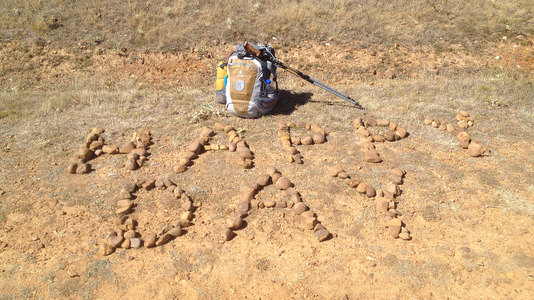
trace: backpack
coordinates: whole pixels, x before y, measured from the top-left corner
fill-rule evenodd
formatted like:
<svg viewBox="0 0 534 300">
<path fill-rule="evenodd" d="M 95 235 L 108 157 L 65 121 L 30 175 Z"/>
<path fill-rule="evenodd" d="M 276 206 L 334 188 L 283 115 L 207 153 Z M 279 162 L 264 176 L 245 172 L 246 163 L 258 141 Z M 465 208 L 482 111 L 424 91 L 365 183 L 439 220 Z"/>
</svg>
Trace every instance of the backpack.
<svg viewBox="0 0 534 300">
<path fill-rule="evenodd" d="M 276 73 L 276 67 L 272 62 L 262 60 L 245 52 L 243 45 L 238 45 L 236 51 L 231 54 L 226 65 L 227 75 L 225 87 L 226 109 L 231 113 L 243 118 L 254 118 L 259 117 L 271 111 L 279 99 L 279 94 Z M 274 56 L 274 49 L 267 44 L 254 46 L 257 50 L 268 51 Z M 222 97 L 219 90 L 218 99 Z"/>
</svg>

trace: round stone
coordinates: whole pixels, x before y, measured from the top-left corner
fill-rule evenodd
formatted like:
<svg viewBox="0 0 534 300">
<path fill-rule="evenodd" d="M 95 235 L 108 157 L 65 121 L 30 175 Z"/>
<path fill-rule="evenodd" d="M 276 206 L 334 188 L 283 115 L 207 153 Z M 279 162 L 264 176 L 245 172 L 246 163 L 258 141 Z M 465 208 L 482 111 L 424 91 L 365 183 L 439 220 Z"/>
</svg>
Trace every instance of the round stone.
<svg viewBox="0 0 534 300">
<path fill-rule="evenodd" d="M 292 186 L 292 183 L 285 177 L 280 177 L 276 182 L 275 187 L 281 190 L 285 190 Z"/>
<path fill-rule="evenodd" d="M 301 202 L 296 202 L 292 208 L 292 209 L 295 214 L 299 215 L 308 210 L 308 206 L 305 203 Z"/>
</svg>

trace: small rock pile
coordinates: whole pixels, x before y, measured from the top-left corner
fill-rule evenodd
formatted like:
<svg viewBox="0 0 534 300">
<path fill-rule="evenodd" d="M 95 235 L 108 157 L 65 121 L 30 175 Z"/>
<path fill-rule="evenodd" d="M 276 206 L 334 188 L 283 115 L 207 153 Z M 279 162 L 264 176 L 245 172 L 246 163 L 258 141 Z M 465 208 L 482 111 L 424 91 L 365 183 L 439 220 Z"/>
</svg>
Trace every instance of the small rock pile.
<svg viewBox="0 0 534 300">
<path fill-rule="evenodd" d="M 107 236 L 107 243 L 104 244 L 103 255 L 111 255 L 117 247 L 125 249 L 133 248 L 137 249 L 143 246 L 149 248 L 166 244 L 172 239 L 180 236 L 184 234 L 183 229 L 190 226 L 193 219 L 193 214 L 195 207 L 191 198 L 169 178 L 160 178 L 156 180 L 140 180 L 128 183 L 120 190 L 119 196 L 120 200 L 117 201 L 117 207 L 115 212 L 118 216 L 115 224 L 115 228 Z M 134 200 L 134 195 L 140 188 L 148 191 L 156 188 L 166 190 L 173 193 L 174 197 L 180 200 L 182 212 L 179 218 L 170 225 L 164 225 L 160 231 L 156 233 L 149 233 L 144 237 L 136 230 L 138 225 L 137 221 L 131 215 L 139 202 L 138 198 Z"/>
<path fill-rule="evenodd" d="M 142 166 L 148 154 L 147 149 L 151 142 L 150 132 L 143 129 L 133 134 L 133 138 L 121 148 L 114 144 L 105 144 L 105 141 L 102 135 L 105 131 L 102 127 L 94 127 L 85 140 L 84 144 L 80 145 L 79 149 L 71 158 L 70 163 L 67 169 L 70 174 L 85 174 L 91 172 L 91 166 L 87 162 L 96 157 L 106 154 L 115 154 L 119 153 L 124 154 L 128 154 L 128 158 L 125 164 L 121 163 L 121 167 L 125 166 L 130 170 L 134 170 Z"/>
<path fill-rule="evenodd" d="M 387 186 L 385 190 L 377 190 L 373 187 L 360 180 L 352 179 L 344 170 L 340 163 L 328 168 L 328 175 L 332 177 L 337 177 L 344 180 L 347 185 L 352 188 L 355 188 L 357 192 L 369 198 L 376 198 L 377 204 L 377 212 L 385 215 L 386 226 L 389 230 L 390 234 L 395 238 L 401 238 L 405 240 L 411 240 L 410 232 L 405 228 L 405 224 L 399 219 L 400 213 L 395 209 L 398 202 L 397 197 L 401 195 L 402 192 L 399 186 L 403 184 L 403 180 L 406 173 L 404 170 L 396 167 L 391 169 L 389 173 L 389 179 L 391 183 Z"/>
<path fill-rule="evenodd" d="M 472 141 L 469 135 L 466 131 L 469 128 L 474 125 L 474 120 L 467 111 L 461 110 L 456 116 L 457 124 L 453 124 L 437 119 L 424 119 L 424 123 L 440 130 L 448 132 L 457 138 L 460 143 L 461 148 L 468 150 L 470 156 L 475 157 L 483 156 L 487 156 L 491 155 L 490 150 L 483 146 L 478 143 Z"/>
<path fill-rule="evenodd" d="M 284 149 L 289 152 L 288 161 L 291 163 L 303 164 L 302 156 L 295 146 L 298 145 L 305 145 L 322 144 L 326 142 L 326 132 L 320 125 L 314 122 L 310 123 L 298 122 L 300 123 L 287 122 L 289 123 L 279 123 L 278 130 L 278 136 Z M 292 129 L 299 129 L 306 130 L 306 133 L 299 137 L 295 136 L 291 134 Z"/>
<path fill-rule="evenodd" d="M 376 209 L 378 213 L 383 213 L 384 215 L 385 225 L 390 235 L 395 238 L 400 238 L 404 240 L 411 240 L 410 230 L 406 229 L 405 225 L 399 217 L 401 216 L 400 212 L 396 210 L 397 205 L 399 201 L 398 201 L 397 197 L 401 195 L 402 191 L 399 186 L 403 184 L 403 181 L 406 171 L 396 167 L 389 171 L 389 178 L 392 183 L 387 186 L 385 191 L 379 193 L 376 198 Z"/>
<path fill-rule="evenodd" d="M 317 220 L 317 216 L 314 212 L 310 210 L 309 206 L 303 202 L 299 193 L 294 187 L 290 180 L 285 177 L 272 166 L 266 173 L 259 176 L 256 181 L 251 184 L 250 187 L 240 198 L 233 216 L 228 218 L 226 222 L 226 229 L 223 235 L 223 239 L 227 241 L 233 238 L 235 230 L 239 230 L 243 225 L 243 219 L 247 217 L 251 208 L 290 208 L 294 214 L 299 215 L 302 221 L 307 228 L 314 231 L 314 236 L 321 242 L 328 238 L 330 234 L 324 226 Z M 261 201 L 254 198 L 257 193 L 272 184 L 279 190 L 286 192 L 289 199 L 277 201 L 270 199 Z"/>
<path fill-rule="evenodd" d="M 373 142 L 394 142 L 399 140 L 408 136 L 407 130 L 403 127 L 399 126 L 395 123 L 387 120 L 368 118 L 365 122 L 362 118 L 358 118 L 353 121 L 353 126 L 356 130 L 362 144 L 362 150 L 364 153 L 364 161 L 371 163 L 379 163 L 383 161 L 377 152 Z M 379 134 L 372 134 L 370 131 L 370 127 L 376 127 L 374 126 L 384 128 Z"/>
<path fill-rule="evenodd" d="M 227 133 L 228 137 L 228 144 L 210 144 L 211 140 L 215 133 L 212 128 L 205 126 L 202 129 L 199 137 L 195 139 L 186 147 L 186 151 L 182 155 L 178 164 L 174 166 L 174 172 L 179 173 L 186 171 L 188 167 L 192 164 L 192 160 L 196 159 L 200 154 L 207 151 L 228 150 L 231 152 L 236 152 L 239 157 L 236 163 L 246 169 L 249 169 L 253 167 L 253 160 L 254 156 L 247 142 L 238 135 L 236 130 L 232 126 L 219 123 L 215 123 L 214 126 L 215 130 Z"/>
</svg>

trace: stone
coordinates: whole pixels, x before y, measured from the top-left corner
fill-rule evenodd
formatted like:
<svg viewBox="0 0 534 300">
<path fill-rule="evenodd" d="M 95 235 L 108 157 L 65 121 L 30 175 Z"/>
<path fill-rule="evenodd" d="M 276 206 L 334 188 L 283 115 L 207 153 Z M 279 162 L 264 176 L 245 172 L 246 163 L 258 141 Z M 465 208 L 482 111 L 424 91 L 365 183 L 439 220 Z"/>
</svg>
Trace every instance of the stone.
<svg viewBox="0 0 534 300">
<path fill-rule="evenodd" d="M 368 118 L 364 123 L 364 124 L 366 127 L 369 126 L 377 126 L 377 122 L 376 119 L 372 118 Z"/>
<path fill-rule="evenodd" d="M 411 240 L 411 235 L 407 232 L 402 232 L 397 236 L 400 238 L 404 240 Z"/>
<path fill-rule="evenodd" d="M 127 207 L 132 207 L 133 205 L 133 201 L 128 199 L 123 199 L 118 201 L 117 202 L 117 206 L 118 208 Z"/>
<path fill-rule="evenodd" d="M 375 150 L 371 150 L 373 151 L 369 151 L 365 152 L 364 159 L 366 162 L 373 163 L 378 163 L 382 162 L 382 160 L 378 154 Z"/>
<path fill-rule="evenodd" d="M 402 177 L 396 176 L 398 175 L 390 174 L 389 178 L 391 182 L 398 185 L 402 185 L 403 184 L 403 180 Z"/>
<path fill-rule="evenodd" d="M 290 138 L 291 144 L 296 145 L 301 145 L 301 139 L 299 137 L 295 137 L 291 136 Z"/>
<path fill-rule="evenodd" d="M 292 160 L 298 164 L 303 164 L 302 156 L 299 152 L 299 154 L 292 155 L 291 158 Z"/>
<path fill-rule="evenodd" d="M 376 142 L 385 142 L 385 140 L 383 136 L 379 135 L 375 135 L 374 137 L 373 135 L 373 140 Z"/>
<path fill-rule="evenodd" d="M 311 217 L 309 218 L 304 218 L 304 223 L 307 228 L 311 230 L 313 230 L 318 223 L 317 219 L 315 217 Z"/>
<path fill-rule="evenodd" d="M 462 111 L 459 111 L 459 113 L 462 117 L 466 118 L 470 116 L 468 112 L 464 110 L 460 110 Z"/>
<path fill-rule="evenodd" d="M 394 131 L 395 131 L 398 125 L 397 124 L 393 122 L 389 122 L 389 126 L 388 124 L 389 130 Z"/>
<path fill-rule="evenodd" d="M 346 179 L 350 177 L 349 176 L 346 172 L 342 171 L 344 172 L 340 172 L 337 176 L 342 179 Z"/>
<path fill-rule="evenodd" d="M 377 197 L 376 200 L 377 200 L 376 204 L 376 208 L 377 212 L 381 212 L 384 213 L 388 211 L 389 205 L 389 200 L 385 198 L 381 197 Z"/>
<path fill-rule="evenodd" d="M 358 186 L 361 182 L 360 180 L 354 179 L 350 179 L 348 183 L 348 185 L 352 188 L 357 188 Z"/>
<path fill-rule="evenodd" d="M 127 154 L 131 152 L 132 150 L 136 148 L 136 147 L 133 142 L 129 142 L 124 145 L 124 146 L 119 149 L 119 153 L 123 154 Z"/>
<path fill-rule="evenodd" d="M 275 183 L 283 176 L 281 174 L 277 172 L 278 173 L 276 173 L 272 175 L 271 174 L 272 182 Z"/>
<path fill-rule="evenodd" d="M 315 142 L 314 141 L 312 136 L 306 136 L 302 138 L 301 139 L 301 144 L 304 145 L 311 145 Z"/>
<path fill-rule="evenodd" d="M 401 138 L 405 138 L 408 134 L 407 130 L 405 128 L 398 126 L 395 133 Z"/>
<path fill-rule="evenodd" d="M 121 189 L 120 194 L 119 192 L 119 197 L 122 199 L 132 199 L 132 194 L 131 196 L 130 192 L 125 189 Z"/>
<path fill-rule="evenodd" d="M 401 232 L 401 227 L 395 226 L 391 226 L 387 228 L 390 235 L 394 238 L 399 238 L 400 230 Z M 394 220 L 396 219 L 391 219 Z"/>
<path fill-rule="evenodd" d="M 396 78 L 396 74 L 393 70 L 389 69 L 384 72 L 384 77 L 387 79 L 394 79 Z"/>
<path fill-rule="evenodd" d="M 180 228 L 182 227 L 176 226 L 178 227 L 174 227 L 167 232 L 174 237 L 177 237 L 182 235 L 183 233 L 182 229 Z"/>
<path fill-rule="evenodd" d="M 186 171 L 187 169 L 187 165 L 183 165 L 179 164 L 181 165 L 176 165 L 173 167 L 173 171 L 176 173 L 182 173 Z"/>
<path fill-rule="evenodd" d="M 249 148 L 243 147 L 237 147 L 236 153 L 237 152 L 240 158 L 241 157 L 243 159 L 253 159 L 253 155 Z"/>
<path fill-rule="evenodd" d="M 376 191 L 374 187 L 368 185 L 366 188 L 366 189 L 365 193 L 368 198 L 372 198 L 376 196 Z"/>
<path fill-rule="evenodd" d="M 401 193 L 401 191 L 398 185 L 393 183 L 393 184 L 388 185 L 386 188 L 386 192 L 394 195 L 395 196 L 399 196 Z"/>
<path fill-rule="evenodd" d="M 194 206 L 192 201 L 184 201 L 181 206 L 181 208 L 185 211 L 192 211 L 194 210 Z"/>
<path fill-rule="evenodd" d="M 214 129 L 218 131 L 224 131 L 224 130 L 226 126 L 226 125 L 220 122 L 216 122 L 214 125 Z"/>
<path fill-rule="evenodd" d="M 316 218 L 316 214 L 312 211 L 310 210 L 308 211 L 304 211 L 300 216 L 304 218 Z"/>
<path fill-rule="evenodd" d="M 330 233 L 325 229 L 319 229 L 314 232 L 314 236 L 318 239 L 319 242 L 321 242 L 327 239 L 330 235 Z"/>
<path fill-rule="evenodd" d="M 156 241 L 155 245 L 158 246 L 162 245 L 170 241 L 173 236 L 171 234 L 167 233 L 165 233 Z"/>
<path fill-rule="evenodd" d="M 471 142 L 468 147 L 468 151 L 470 156 L 474 157 L 485 156 L 490 155 L 490 152 L 486 148 L 479 144 L 475 142 Z"/>
<path fill-rule="evenodd" d="M 391 142 L 395 141 L 395 132 L 394 132 L 390 130 L 389 130 L 384 133 L 384 139 L 387 141 Z"/>
<path fill-rule="evenodd" d="M 268 208 L 273 207 L 277 206 L 276 205 L 276 201 L 275 201 L 271 199 L 267 199 L 263 201 L 264 206 Z"/>
<path fill-rule="evenodd" d="M 305 203 L 301 202 L 296 202 L 292 208 L 293 212 L 297 215 L 299 215 L 308 210 L 308 206 Z"/>
<path fill-rule="evenodd" d="M 89 173 L 91 169 L 91 165 L 89 164 L 84 163 L 80 163 L 79 165 L 78 163 L 76 170 L 76 174 L 85 174 Z"/>
<path fill-rule="evenodd" d="M 441 123 L 443 124 L 439 125 L 439 130 L 442 131 L 446 131 L 447 129 L 447 124 Z"/>
<path fill-rule="evenodd" d="M 294 204 L 302 201 L 300 196 L 297 192 L 297 194 L 292 194 L 290 197 L 290 201 L 294 203 Z"/>
<path fill-rule="evenodd" d="M 124 238 L 120 236 L 112 236 L 108 238 L 108 243 L 112 246 L 116 248 L 119 248 L 123 242 L 124 240 Z"/>
<path fill-rule="evenodd" d="M 91 132 L 93 134 L 100 135 L 106 131 L 101 127 L 94 127 Z"/>
<path fill-rule="evenodd" d="M 129 170 L 136 170 L 139 166 L 136 160 L 134 159 L 128 159 L 125 164 L 125 167 Z"/>
<path fill-rule="evenodd" d="M 137 249 L 141 248 L 142 244 L 141 239 L 139 238 L 131 238 L 130 241 L 130 247 L 136 249 Z"/>
<path fill-rule="evenodd" d="M 391 169 L 389 173 L 392 175 L 394 175 L 402 178 L 405 174 L 405 173 L 406 172 L 401 169 L 397 167 L 395 167 Z"/>
<path fill-rule="evenodd" d="M 275 207 L 278 208 L 286 208 L 287 206 L 287 202 L 284 200 L 280 200 L 282 201 L 277 201 Z"/>
<path fill-rule="evenodd" d="M 242 212 L 248 212 L 250 209 L 250 202 L 246 201 L 240 201 L 239 203 L 238 201 L 237 208 L 236 206 L 237 211 Z"/>
<path fill-rule="evenodd" d="M 231 152 L 235 152 L 237 148 L 236 144 L 231 142 L 231 143 L 228 144 L 228 150 Z"/>
<path fill-rule="evenodd" d="M 198 155 L 202 150 L 202 146 L 199 140 L 197 139 L 195 139 L 188 145 L 186 149 L 191 152 L 193 152 Z"/>
<path fill-rule="evenodd" d="M 314 143 L 317 144 L 322 144 L 326 142 L 326 136 L 321 133 L 314 133 L 312 137 Z"/>
<path fill-rule="evenodd" d="M 389 127 L 389 123 L 391 123 L 387 120 L 383 119 L 377 119 L 376 121 L 377 125 L 375 126 L 384 127 Z"/>
<path fill-rule="evenodd" d="M 281 177 L 276 181 L 275 186 L 275 187 L 281 190 L 287 190 L 288 188 L 293 186 L 291 182 L 286 178 L 285 177 Z"/>
<path fill-rule="evenodd" d="M 108 243 L 107 243 L 102 246 L 102 253 L 105 257 L 106 256 L 113 254 L 116 248 Z"/>
<path fill-rule="evenodd" d="M 98 141 L 94 141 L 90 143 L 89 148 L 90 150 L 95 151 L 102 148 L 104 144 L 102 141 L 96 140 Z"/>
<path fill-rule="evenodd" d="M 366 183 L 362 182 L 360 182 L 356 188 L 356 191 L 362 194 L 366 193 L 366 190 L 368 185 Z"/>
<path fill-rule="evenodd" d="M 67 169 L 68 173 L 72 174 L 76 174 L 77 166 L 79 166 L 75 163 L 71 164 L 70 163 Z"/>
<path fill-rule="evenodd" d="M 225 229 L 222 235 L 223 240 L 226 241 L 230 241 L 235 235 L 235 234 L 232 230 L 228 229 Z"/>
<path fill-rule="evenodd" d="M 447 124 L 446 126 L 446 130 L 450 133 L 452 133 L 454 130 L 454 126 L 451 124 Z"/>
<path fill-rule="evenodd" d="M 310 130 L 315 133 L 319 133 L 323 135 L 326 135 L 326 133 L 324 129 L 318 124 L 314 122 L 313 122 L 311 123 L 310 124 Z"/>
<path fill-rule="evenodd" d="M 431 125 L 432 124 L 432 120 L 428 119 L 424 119 L 424 123 L 427 125 Z"/>
<path fill-rule="evenodd" d="M 136 232 L 133 230 L 129 230 L 125 232 L 123 237 L 126 239 L 130 239 L 135 237 L 136 236 Z"/>
<path fill-rule="evenodd" d="M 266 171 L 266 173 L 272 177 L 274 174 L 279 173 L 276 168 L 271 166 L 272 167 L 268 167 Z M 273 181 L 274 183 L 274 180 Z"/>
<path fill-rule="evenodd" d="M 79 158 L 83 161 L 85 161 L 89 160 L 93 157 L 94 153 L 93 151 L 88 148 L 79 148 L 77 154 Z"/>
<path fill-rule="evenodd" d="M 327 172 L 329 176 L 334 177 L 338 176 L 338 174 L 344 171 L 341 165 L 342 164 L 337 164 L 329 168 Z"/>
<path fill-rule="evenodd" d="M 183 212 L 180 216 L 180 219 L 185 220 L 191 221 L 193 219 L 193 215 L 192 212 L 188 211 Z"/>
<path fill-rule="evenodd" d="M 353 127 L 357 129 L 362 126 L 364 125 L 363 122 L 362 118 L 360 117 L 353 120 Z"/>
</svg>

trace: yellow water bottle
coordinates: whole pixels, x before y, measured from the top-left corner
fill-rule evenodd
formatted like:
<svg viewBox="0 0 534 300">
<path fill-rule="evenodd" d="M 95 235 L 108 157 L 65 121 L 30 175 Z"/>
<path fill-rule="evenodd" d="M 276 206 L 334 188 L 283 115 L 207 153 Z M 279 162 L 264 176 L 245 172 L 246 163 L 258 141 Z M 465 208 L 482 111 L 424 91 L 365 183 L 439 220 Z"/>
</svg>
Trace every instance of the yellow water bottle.
<svg viewBox="0 0 534 300">
<path fill-rule="evenodd" d="M 221 104 L 225 104 L 226 102 L 225 86 L 226 82 L 227 70 L 227 64 L 223 61 L 222 61 L 218 63 L 217 68 L 217 77 L 215 85 L 216 89 L 216 102 Z"/>
<path fill-rule="evenodd" d="M 222 61 L 217 65 L 217 75 L 216 86 L 216 90 L 220 90 L 224 89 L 225 80 L 225 76 L 227 75 L 226 63 Z"/>
</svg>

